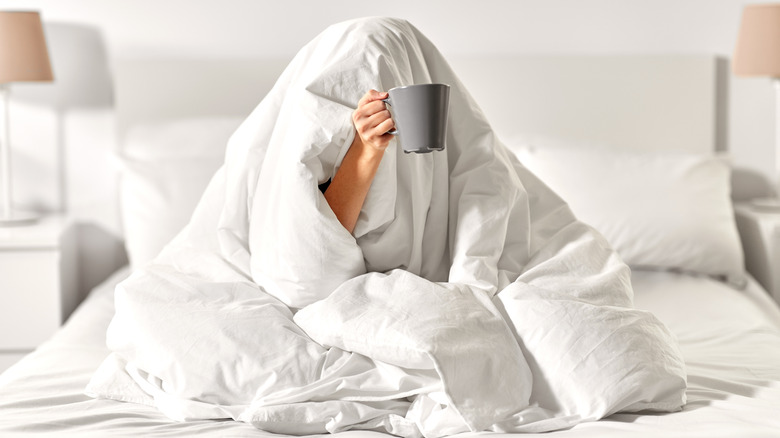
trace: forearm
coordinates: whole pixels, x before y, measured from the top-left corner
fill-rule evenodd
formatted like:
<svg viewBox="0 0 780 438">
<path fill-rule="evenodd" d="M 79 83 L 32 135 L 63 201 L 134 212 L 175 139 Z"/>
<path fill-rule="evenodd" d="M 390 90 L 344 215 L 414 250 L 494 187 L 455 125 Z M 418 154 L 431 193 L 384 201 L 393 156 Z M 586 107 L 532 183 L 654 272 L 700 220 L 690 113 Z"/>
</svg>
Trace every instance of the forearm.
<svg viewBox="0 0 780 438">
<path fill-rule="evenodd" d="M 360 212 L 382 158 L 384 151 L 364 144 L 361 140 L 359 135 L 356 135 L 339 168 L 324 194 L 326 200 L 340 222 L 349 232 L 353 232 Z"/>
</svg>

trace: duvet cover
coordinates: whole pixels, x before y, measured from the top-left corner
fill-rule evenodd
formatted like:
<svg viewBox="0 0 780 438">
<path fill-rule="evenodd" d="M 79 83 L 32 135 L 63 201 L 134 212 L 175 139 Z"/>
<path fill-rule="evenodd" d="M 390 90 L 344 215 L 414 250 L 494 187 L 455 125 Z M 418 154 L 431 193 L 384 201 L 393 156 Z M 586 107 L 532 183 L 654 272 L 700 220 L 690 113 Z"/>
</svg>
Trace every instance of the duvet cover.
<svg viewBox="0 0 780 438">
<path fill-rule="evenodd" d="M 176 420 L 235 419 L 275 433 L 308 434 L 358 429 L 379 430 L 402 436 L 438 437 L 468 431 L 542 432 L 565 428 L 620 412 L 677 411 L 685 404 L 686 372 L 675 338 L 651 312 L 633 309 L 630 271 L 600 234 L 574 217 L 566 203 L 517 161 L 495 136 L 487 120 L 434 45 L 406 20 L 370 17 L 331 26 L 300 51 L 267 96 L 230 138 L 224 164 L 213 178 L 187 227 L 148 265 L 134 272 L 115 291 L 116 312 L 108 329 L 107 344 L 112 353 L 97 370 L 86 390 L 92 397 L 147 404 Z M 354 136 L 351 113 L 366 90 L 433 82 L 450 84 L 450 115 L 446 150 L 427 154 L 404 154 L 395 139 L 386 151 L 352 235 L 341 226 L 317 187 L 334 175 Z"/>
</svg>

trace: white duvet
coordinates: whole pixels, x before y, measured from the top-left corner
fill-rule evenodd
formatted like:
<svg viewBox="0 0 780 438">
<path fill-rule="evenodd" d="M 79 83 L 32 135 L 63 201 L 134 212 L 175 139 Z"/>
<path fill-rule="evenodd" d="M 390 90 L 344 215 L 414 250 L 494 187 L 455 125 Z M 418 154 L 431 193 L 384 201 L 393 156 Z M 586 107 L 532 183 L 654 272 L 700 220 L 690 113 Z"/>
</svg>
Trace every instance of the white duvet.
<svg viewBox="0 0 780 438">
<path fill-rule="evenodd" d="M 435 47 L 408 22 L 392 19 L 361 19 L 332 26 L 301 50 L 273 89 L 230 139 L 224 164 L 207 189 L 190 223 L 151 265 L 137 271 L 115 290 L 116 312 L 108 331 L 108 346 L 113 352 L 96 372 L 86 391 L 92 396 L 153 405 L 173 419 L 233 418 L 276 433 L 303 434 L 374 428 L 397 435 L 437 437 L 467 431 L 548 431 L 596 420 L 617 411 L 677 411 L 685 402 L 686 373 L 675 339 L 651 313 L 633 309 L 629 270 L 598 233 L 575 219 L 566 204 L 523 167 L 496 138 L 483 115 Z M 352 236 L 340 225 L 317 186 L 333 176 L 354 135 L 350 114 L 366 90 L 440 81 L 451 85 L 450 116 L 446 151 L 406 156 L 395 139 L 387 149 Z"/>
</svg>

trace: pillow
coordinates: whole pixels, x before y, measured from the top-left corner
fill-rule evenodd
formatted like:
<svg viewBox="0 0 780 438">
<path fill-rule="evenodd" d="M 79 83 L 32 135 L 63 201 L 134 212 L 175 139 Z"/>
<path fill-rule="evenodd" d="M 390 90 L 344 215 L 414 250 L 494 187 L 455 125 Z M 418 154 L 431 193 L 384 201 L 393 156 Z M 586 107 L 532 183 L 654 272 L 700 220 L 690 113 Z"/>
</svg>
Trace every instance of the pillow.
<svg viewBox="0 0 780 438">
<path fill-rule="evenodd" d="M 210 179 L 223 162 L 227 140 L 240 124 L 241 118 L 193 118 L 164 123 L 140 125 L 128 131 L 120 157 L 120 208 L 126 248 L 131 267 L 136 268 L 155 258 L 162 248 L 187 224 L 194 209 Z"/>
<path fill-rule="evenodd" d="M 638 268 L 657 268 L 720 276 L 739 284 L 744 282 L 743 254 L 730 197 L 730 166 L 725 156 L 673 152 L 625 151 L 603 148 L 585 148 L 563 147 L 539 148 L 526 146 L 513 148 L 521 162 L 567 201 L 576 216 L 601 232 L 629 265 Z"/>
</svg>

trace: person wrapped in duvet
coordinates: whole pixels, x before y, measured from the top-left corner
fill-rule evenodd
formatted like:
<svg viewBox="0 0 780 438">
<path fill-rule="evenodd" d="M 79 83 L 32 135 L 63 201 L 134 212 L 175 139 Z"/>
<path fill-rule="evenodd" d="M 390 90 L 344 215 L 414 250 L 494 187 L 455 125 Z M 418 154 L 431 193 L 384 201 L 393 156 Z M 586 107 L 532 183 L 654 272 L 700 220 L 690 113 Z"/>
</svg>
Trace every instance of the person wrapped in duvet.
<svg viewBox="0 0 780 438">
<path fill-rule="evenodd" d="M 487 119 L 434 45 L 407 21 L 388 18 L 367 18 L 336 24 L 325 30 L 298 53 L 269 93 L 229 140 L 225 161 L 206 190 L 189 224 L 150 265 L 138 270 L 116 288 L 116 312 L 106 338 L 112 353 L 96 372 L 86 391 L 91 396 L 150 404 L 177 421 L 230 418 L 276 433 L 307 434 L 369 428 L 401 436 L 437 437 L 468 431 L 540 432 L 566 428 L 622 411 L 675 411 L 685 404 L 686 374 L 674 336 L 650 313 L 633 309 L 629 269 L 598 232 L 575 219 L 566 203 L 519 163 L 494 134 Z M 437 82 L 451 85 L 447 149 L 429 154 L 404 154 L 395 140 L 388 138 L 351 232 L 341 222 L 318 186 L 336 176 L 356 139 L 354 112 L 369 89 L 369 101 L 396 86 Z"/>
</svg>

